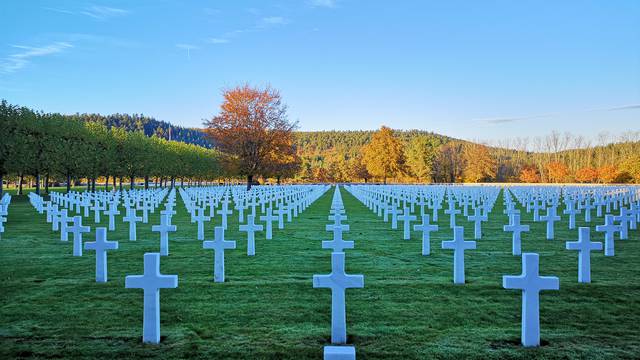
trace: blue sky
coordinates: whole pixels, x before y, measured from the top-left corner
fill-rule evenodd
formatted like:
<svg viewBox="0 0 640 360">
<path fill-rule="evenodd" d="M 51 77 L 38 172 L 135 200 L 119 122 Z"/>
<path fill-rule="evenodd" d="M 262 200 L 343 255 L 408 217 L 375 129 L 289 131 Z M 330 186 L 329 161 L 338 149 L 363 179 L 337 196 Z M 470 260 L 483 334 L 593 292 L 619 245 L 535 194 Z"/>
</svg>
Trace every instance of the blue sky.
<svg viewBox="0 0 640 360">
<path fill-rule="evenodd" d="M 142 113 L 183 126 L 197 126 L 218 111 L 222 89 L 247 82 L 256 85 L 270 84 L 281 91 L 293 120 L 298 120 L 301 130 L 376 129 L 382 124 L 401 129 L 420 128 L 471 140 L 544 135 L 555 129 L 592 137 L 604 130 L 613 133 L 640 129 L 640 0 L 568 1 L 371 1 L 359 0 L 227 1 L 134 0 L 126 1 L 37 1 L 5 0 L 0 15 L 0 97 L 19 104 L 54 112 Z"/>
</svg>

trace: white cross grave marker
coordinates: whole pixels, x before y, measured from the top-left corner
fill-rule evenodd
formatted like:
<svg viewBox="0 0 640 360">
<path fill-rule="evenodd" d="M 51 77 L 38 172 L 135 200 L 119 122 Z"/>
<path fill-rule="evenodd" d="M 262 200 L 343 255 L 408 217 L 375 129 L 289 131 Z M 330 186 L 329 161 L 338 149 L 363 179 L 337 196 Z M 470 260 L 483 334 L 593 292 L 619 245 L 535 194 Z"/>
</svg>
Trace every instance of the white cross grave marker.
<svg viewBox="0 0 640 360">
<path fill-rule="evenodd" d="M 169 232 L 175 232 L 177 229 L 176 225 L 169 225 L 170 219 L 167 214 L 161 217 L 161 224 L 152 226 L 152 232 L 160 232 L 160 255 L 165 256 L 169 255 L 169 249 L 168 236 Z"/>
<path fill-rule="evenodd" d="M 254 215 L 249 215 L 248 213 L 247 218 L 247 225 L 239 225 L 239 231 L 243 232 L 247 232 L 247 256 L 255 256 L 255 232 L 264 230 L 262 225 L 257 225 L 254 223 L 255 217 Z"/>
<path fill-rule="evenodd" d="M 126 276 L 125 281 L 125 288 L 142 288 L 144 292 L 143 335 L 143 342 L 156 344 L 160 342 L 160 312 L 159 289 L 164 288 L 178 288 L 178 275 L 164 275 L 160 273 L 160 254 L 156 253 L 146 253 L 144 256 L 144 275 L 134 275 Z"/>
<path fill-rule="evenodd" d="M 596 225 L 596 232 L 605 232 L 605 245 L 604 256 L 615 256 L 615 232 L 620 232 L 620 226 L 614 224 L 614 215 L 605 215 L 605 225 Z"/>
<path fill-rule="evenodd" d="M 332 322 L 331 342 L 334 344 L 343 344 L 347 342 L 346 331 L 346 315 L 345 292 L 347 288 L 364 288 L 364 275 L 349 275 L 345 273 L 345 252 L 332 252 L 332 272 L 328 275 L 313 275 L 313 288 L 330 288 L 332 293 L 332 310 L 331 314 Z"/>
<path fill-rule="evenodd" d="M 96 228 L 96 242 L 87 242 L 83 245 L 85 250 L 95 250 L 96 254 L 96 282 L 107 282 L 107 251 L 118 249 L 118 241 L 107 241 L 107 229 L 103 227 L 99 228 Z"/>
<path fill-rule="evenodd" d="M 511 218 L 512 219 L 512 223 L 508 225 L 503 225 L 503 231 L 508 232 L 512 232 L 512 254 L 516 256 L 521 255 L 521 232 L 528 232 L 530 229 L 529 225 L 520 225 L 520 214 L 513 214 Z"/>
<path fill-rule="evenodd" d="M 83 243 L 82 234 L 85 233 L 90 232 L 90 226 L 82 226 L 82 216 L 75 216 L 73 219 L 73 226 L 67 227 L 69 232 L 73 233 L 73 256 L 82 256 Z"/>
<path fill-rule="evenodd" d="M 503 288 L 508 289 L 518 289 L 522 290 L 522 332 L 521 337 L 522 345 L 526 347 L 535 347 L 540 345 L 539 301 L 539 292 L 543 290 L 559 290 L 559 279 L 556 277 L 544 276 L 546 277 L 539 276 L 539 255 L 535 253 L 524 253 L 522 256 L 522 274 L 517 276 L 503 276 Z"/>
<path fill-rule="evenodd" d="M 470 249 L 476 249 L 476 241 L 464 241 L 464 228 L 461 226 L 454 226 L 454 239 L 449 241 L 443 241 L 441 245 L 443 249 L 450 249 L 454 250 L 454 284 L 461 284 L 465 283 L 465 272 L 464 251 Z"/>
<path fill-rule="evenodd" d="M 422 217 L 422 224 L 418 224 L 414 225 L 414 231 L 422 231 L 422 255 L 430 255 L 430 233 L 433 232 L 438 231 L 439 228 L 438 225 L 433 225 L 429 224 L 429 215 L 425 213 Z"/>
<path fill-rule="evenodd" d="M 591 272 L 590 251 L 597 250 L 599 251 L 603 249 L 602 243 L 598 242 L 590 242 L 590 227 L 579 227 L 579 239 L 575 242 L 566 242 L 566 250 L 575 250 L 579 251 L 578 274 L 578 282 L 585 283 L 591 283 Z"/>
<path fill-rule="evenodd" d="M 142 217 L 137 217 L 136 212 L 136 208 L 134 207 L 130 207 L 132 208 L 127 208 L 126 212 L 126 216 L 123 219 L 124 222 L 128 222 L 129 224 L 129 240 L 132 241 L 136 241 L 137 239 L 137 223 L 138 221 L 142 221 Z"/>
<path fill-rule="evenodd" d="M 417 216 L 413 215 L 411 215 L 409 207 L 404 206 L 404 210 L 402 216 L 400 216 L 400 220 L 403 221 L 403 239 L 406 240 L 410 240 L 410 226 L 411 221 L 413 221 L 417 220 Z"/>
<path fill-rule="evenodd" d="M 214 249 L 214 282 L 225 282 L 225 259 L 224 257 L 226 249 L 236 249 L 236 242 L 224 240 L 224 228 L 221 226 L 215 227 L 214 234 L 214 241 L 203 241 L 203 249 Z"/>
</svg>

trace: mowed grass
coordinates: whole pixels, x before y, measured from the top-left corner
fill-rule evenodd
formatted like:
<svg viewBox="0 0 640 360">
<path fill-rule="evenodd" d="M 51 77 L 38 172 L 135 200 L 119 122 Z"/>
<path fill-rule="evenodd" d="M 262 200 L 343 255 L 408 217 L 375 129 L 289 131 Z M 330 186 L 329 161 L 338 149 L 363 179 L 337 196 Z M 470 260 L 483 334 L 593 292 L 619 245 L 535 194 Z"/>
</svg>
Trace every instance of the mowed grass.
<svg viewBox="0 0 640 360">
<path fill-rule="evenodd" d="M 261 358 L 319 359 L 330 340 L 330 289 L 312 289 L 312 275 L 330 273 L 330 251 L 321 249 L 321 241 L 331 237 L 325 229 L 333 188 L 282 230 L 274 230 L 274 240 L 264 240 L 264 234 L 257 234 L 256 257 L 246 257 L 246 235 L 238 232 L 237 214 L 233 215 L 225 238 L 237 241 L 237 249 L 226 252 L 226 283 L 213 283 L 213 251 L 204 249 L 196 238 L 197 226 L 191 223 L 180 198 L 173 221 L 179 231 L 170 235 L 170 256 L 161 258 L 161 272 L 179 275 L 179 288 L 161 290 L 161 345 L 142 345 L 142 289 L 124 289 L 124 276 L 143 273 L 143 253 L 159 251 L 159 235 L 150 231 L 151 225 L 159 223 L 159 213 L 151 214 L 149 224 L 138 224 L 138 242 L 128 242 L 128 225 L 118 220 L 117 231 L 109 233 L 109 240 L 119 240 L 121 249 L 108 253 L 109 283 L 94 283 L 95 252 L 86 250 L 83 257 L 72 257 L 72 240 L 65 244 L 24 198 L 14 198 L 0 245 L 0 358 L 34 357 L 133 358 Z M 577 240 L 577 230 L 567 231 L 568 218 L 557 224 L 556 240 L 545 240 L 545 223 L 532 223 L 532 214 L 525 214 L 523 222 L 532 225 L 532 232 L 523 235 L 523 251 L 540 253 L 541 274 L 560 276 L 560 290 L 541 293 L 541 334 L 543 346 L 526 350 L 519 345 L 521 293 L 501 288 L 502 275 L 521 273 L 521 259 L 511 255 L 510 234 L 501 232 L 506 219 L 499 199 L 476 249 L 466 252 L 466 285 L 452 284 L 452 251 L 440 249 L 440 241 L 452 238 L 448 216 L 440 214 L 440 231 L 432 235 L 432 256 L 421 256 L 420 233 L 413 233 L 410 241 L 402 240 L 401 223 L 395 232 L 346 191 L 342 192 L 351 231 L 344 237 L 355 242 L 355 249 L 347 251 L 346 263 L 347 273 L 365 275 L 365 288 L 347 290 L 347 333 L 360 359 L 493 358 L 640 358 L 640 242 L 637 230 L 630 232 L 630 241 L 616 241 L 616 257 L 605 257 L 601 252 L 592 254 L 592 284 L 577 283 L 577 252 L 564 250 L 566 240 Z M 465 238 L 471 239 L 474 227 L 459 215 L 457 225 L 465 225 Z M 221 223 L 218 217 L 205 228 L 208 240 L 213 237 L 213 225 Z M 592 240 L 601 240 L 603 235 L 592 231 Z M 83 221 L 94 229 L 93 216 Z M 603 221 L 595 216 L 592 226 Z M 94 231 L 84 238 L 93 241 Z M 106 227 L 107 218 L 103 216 L 101 225 Z M 580 216 L 578 226 L 585 225 Z"/>
</svg>

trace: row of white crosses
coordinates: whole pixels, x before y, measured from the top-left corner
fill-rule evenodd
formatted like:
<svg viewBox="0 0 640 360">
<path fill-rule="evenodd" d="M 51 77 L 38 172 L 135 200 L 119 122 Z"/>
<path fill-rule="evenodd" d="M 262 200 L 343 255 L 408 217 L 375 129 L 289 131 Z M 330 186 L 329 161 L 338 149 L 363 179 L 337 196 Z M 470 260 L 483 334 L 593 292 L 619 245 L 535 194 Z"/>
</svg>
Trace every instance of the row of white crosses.
<svg viewBox="0 0 640 360">
<path fill-rule="evenodd" d="M 5 194 L 0 198 L 0 240 L 2 236 L 3 235 L 1 234 L 5 232 L 5 228 L 4 223 L 7 222 L 8 214 L 8 209 L 11 201 L 11 197 L 12 196 L 7 193 L 3 193 Z"/>
<path fill-rule="evenodd" d="M 534 210 L 534 221 L 547 221 L 547 239 L 554 239 L 554 223 L 560 220 L 557 211 L 562 194 L 565 205 L 564 214 L 569 216 L 569 229 L 575 229 L 576 223 L 575 217 L 584 209 L 586 223 L 591 221 L 591 209 L 596 208 L 598 217 L 602 215 L 602 210 L 609 211 L 619 209 L 620 216 L 606 215 L 604 225 L 596 226 L 596 230 L 605 233 L 605 255 L 613 256 L 613 241 L 615 232 L 619 232 L 621 239 L 628 238 L 627 229 L 636 229 L 640 217 L 638 189 L 634 188 L 606 188 L 595 191 L 591 188 L 587 191 L 580 188 L 563 189 L 550 187 L 529 189 L 516 186 L 515 195 L 528 212 Z M 538 295 L 541 290 L 559 289 L 559 280 L 555 277 L 539 277 L 538 272 L 538 254 L 532 253 L 522 254 L 523 274 L 515 277 L 504 276 L 503 287 L 523 290 L 522 323 L 522 342 L 524 346 L 539 346 L 539 312 Z M 464 283 L 464 249 L 475 249 L 475 242 L 463 241 L 463 227 L 455 226 L 455 216 L 461 212 L 454 206 L 447 188 L 449 208 L 444 212 L 450 215 L 450 227 L 454 229 L 454 240 L 442 242 L 443 248 L 454 249 L 454 283 Z M 602 250 L 602 243 L 590 241 L 590 227 L 580 227 L 578 231 L 578 241 L 566 242 L 566 250 L 579 250 L 578 273 L 578 281 L 582 283 L 591 282 L 590 251 Z M 529 231 L 529 226 L 520 224 L 520 213 L 512 200 L 510 191 L 505 190 L 505 213 L 509 218 L 509 224 L 504 226 L 504 232 L 512 232 L 512 253 L 517 256 L 521 255 L 521 233 Z M 376 211 L 376 203 L 382 199 L 387 200 L 382 194 L 398 191 L 398 186 L 390 191 L 380 186 L 358 186 L 346 188 L 372 210 Z M 417 231 L 423 231 L 423 254 L 428 254 L 429 232 L 438 230 L 437 225 L 427 225 L 428 219 L 423 216 L 423 224 L 413 227 Z M 474 232 L 476 239 L 479 239 L 478 221 L 486 221 L 488 213 L 478 214 L 476 206 L 476 214 L 468 219 L 476 222 Z M 545 217 L 539 214 L 540 209 L 548 209 Z M 433 203 L 434 218 L 439 207 Z M 443 194 L 440 192 L 431 190 L 429 194 Z M 458 187 L 458 194 L 462 190 L 470 187 Z M 497 197 L 489 197 L 489 202 L 494 201 Z M 408 190 L 399 190 L 401 194 Z M 405 215 L 409 207 L 405 206 Z M 405 234 L 404 239 L 410 238 Z M 615 220 L 621 224 L 614 224 Z M 592 194 L 595 200 L 591 199 Z"/>
<path fill-rule="evenodd" d="M 350 275 L 345 273 L 345 254 L 344 249 L 351 249 L 355 246 L 353 241 L 347 241 L 343 239 L 343 232 L 349 232 L 349 225 L 341 223 L 347 220 L 339 186 L 336 186 L 333 196 L 330 212 L 328 219 L 333 220 L 333 224 L 326 225 L 326 231 L 333 232 L 333 239 L 322 243 L 322 249 L 331 249 L 331 262 L 332 270 L 329 275 L 313 275 L 313 288 L 330 288 L 332 293 L 331 320 L 331 338 L 332 346 L 324 346 L 324 360 L 344 360 L 356 358 L 355 347 L 351 346 L 335 346 L 347 343 L 346 320 L 346 308 L 345 289 L 350 288 L 364 288 L 364 275 Z"/>
<path fill-rule="evenodd" d="M 217 214 L 220 218 L 221 225 L 226 231 L 228 224 L 228 217 L 234 214 L 234 208 L 240 223 L 245 223 L 245 217 L 249 228 L 242 230 L 253 229 L 258 232 L 261 225 L 265 231 L 265 239 L 270 240 L 273 236 L 273 222 L 277 221 L 279 229 L 284 229 L 285 221 L 290 222 L 309 206 L 317 197 L 327 189 L 323 186 L 276 186 L 252 188 L 250 192 L 239 186 L 232 187 L 216 187 L 180 189 L 180 194 L 187 209 L 191 216 L 191 222 L 197 223 L 198 239 L 203 240 L 205 224 L 213 220 Z M 264 222 L 264 225 L 256 224 L 257 221 Z"/>
<path fill-rule="evenodd" d="M 565 208 L 562 213 L 569 216 L 569 229 L 576 229 L 576 217 L 584 211 L 584 220 L 587 224 L 592 222 L 591 210 L 596 209 L 596 217 L 604 217 L 604 224 L 595 226 L 596 231 L 604 233 L 604 256 L 615 256 L 615 234 L 619 233 L 620 240 L 627 240 L 629 236 L 629 230 L 637 230 L 637 224 L 640 220 L 640 204 L 636 187 L 567 187 L 563 188 L 557 187 L 512 187 L 505 194 L 512 193 L 520 204 L 526 208 L 528 213 L 533 211 L 533 221 L 547 221 L 546 237 L 550 240 L 555 239 L 555 222 L 562 220 L 558 214 L 558 208 L 561 202 L 564 203 Z M 514 225 L 518 225 L 519 219 L 510 213 L 510 225 L 515 221 Z M 514 205 L 509 194 L 505 198 L 512 210 Z M 546 209 L 546 214 L 542 217 L 539 212 Z M 618 215 L 613 214 L 612 211 L 619 211 Z"/>
<path fill-rule="evenodd" d="M 357 198 L 375 212 L 378 209 L 383 208 L 383 213 L 379 215 L 391 214 L 392 228 L 397 228 L 396 218 L 404 222 L 403 239 L 410 240 L 410 222 L 416 220 L 418 216 L 410 214 L 413 205 L 419 204 L 421 211 L 422 223 L 414 225 L 414 231 L 422 232 L 422 255 L 426 256 L 431 255 L 430 234 L 439 230 L 439 226 L 430 223 L 430 215 L 424 212 L 424 204 L 435 210 L 443 208 L 438 205 L 446 193 L 448 207 L 444 212 L 450 216 L 449 225 L 453 232 L 453 239 L 441 243 L 442 249 L 454 250 L 453 273 L 453 282 L 457 284 L 465 284 L 465 267 L 464 254 L 466 250 L 476 249 L 476 242 L 464 240 L 464 227 L 456 225 L 456 214 L 467 214 L 468 219 L 474 222 L 474 234 L 476 239 L 481 239 L 481 221 L 488 221 L 488 213 L 493 207 L 499 193 L 499 189 L 495 187 L 484 187 L 474 188 L 470 187 L 446 188 L 445 192 L 439 192 L 421 193 L 420 188 L 412 186 L 407 189 L 403 186 L 353 186 L 345 188 Z M 395 218 L 398 213 L 397 206 L 404 201 L 404 209 L 401 217 Z M 474 215 L 469 215 L 469 205 L 473 209 Z M 462 210 L 457 210 L 456 203 L 461 204 Z M 437 219 L 437 211 L 433 211 L 433 217 Z"/>
</svg>

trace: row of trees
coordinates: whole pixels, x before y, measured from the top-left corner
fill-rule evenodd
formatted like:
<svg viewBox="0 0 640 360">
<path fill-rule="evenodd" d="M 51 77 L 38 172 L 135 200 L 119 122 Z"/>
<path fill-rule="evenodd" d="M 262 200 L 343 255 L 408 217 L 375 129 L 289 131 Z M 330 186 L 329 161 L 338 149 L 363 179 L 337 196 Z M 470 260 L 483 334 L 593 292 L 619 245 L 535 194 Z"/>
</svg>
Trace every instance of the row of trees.
<svg viewBox="0 0 640 360">
<path fill-rule="evenodd" d="M 398 182 L 546 182 L 620 183 L 640 182 L 640 134 L 634 137 L 627 133 L 620 139 L 606 138 L 613 143 L 604 143 L 594 146 L 577 137 L 566 134 L 551 133 L 547 138 L 537 138 L 530 142 L 525 138 L 514 141 L 504 141 L 490 146 L 472 142 L 457 140 L 426 132 L 414 131 L 398 131 L 383 127 L 375 133 L 357 132 L 336 132 L 302 133 L 298 141 L 302 146 L 298 149 L 302 162 L 301 169 L 295 177 L 301 181 L 366 181 L 373 179 L 385 182 L 389 179 Z M 351 146 L 345 147 L 340 145 L 343 139 Z M 536 151 L 529 149 L 531 143 L 535 146 Z"/>
<path fill-rule="evenodd" d="M 129 132 L 124 129 L 115 127 L 109 128 L 102 124 L 76 115 L 71 116 L 38 112 L 26 108 L 12 105 L 3 100 L 0 104 L 0 181 L 14 175 L 22 186 L 25 177 L 31 176 L 35 177 L 36 192 L 40 192 L 41 183 L 46 187 L 53 182 L 66 182 L 68 190 L 72 182 L 84 178 L 94 190 L 97 178 L 113 179 L 114 187 L 117 178 L 121 185 L 126 178 L 133 187 L 136 178 L 143 178 L 148 186 L 149 178 L 168 179 L 173 183 L 178 178 L 186 178 L 199 180 L 214 179 L 223 175 L 219 165 L 219 157 L 217 152 L 199 146 L 166 140 L 155 136 L 149 137 L 138 131 Z"/>
</svg>

